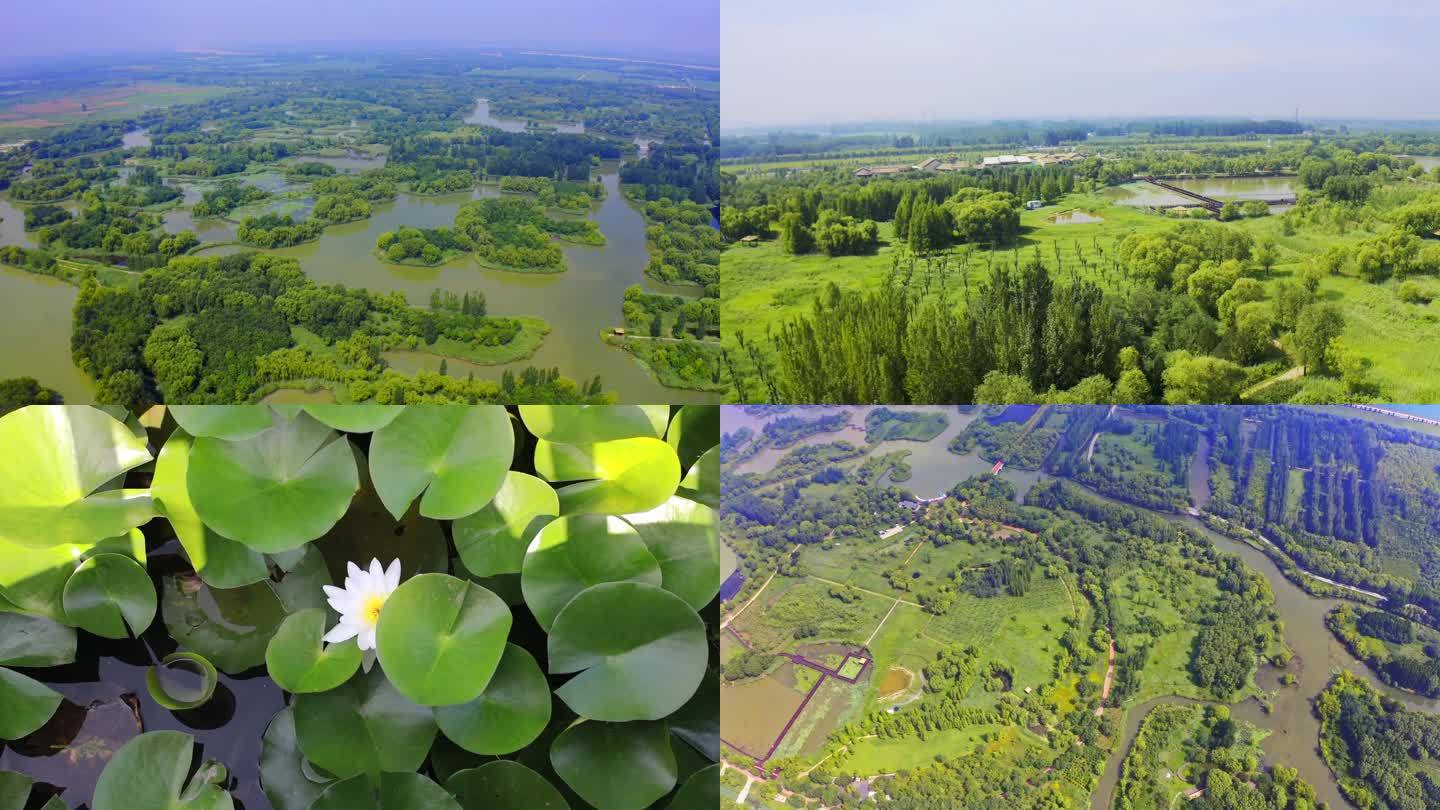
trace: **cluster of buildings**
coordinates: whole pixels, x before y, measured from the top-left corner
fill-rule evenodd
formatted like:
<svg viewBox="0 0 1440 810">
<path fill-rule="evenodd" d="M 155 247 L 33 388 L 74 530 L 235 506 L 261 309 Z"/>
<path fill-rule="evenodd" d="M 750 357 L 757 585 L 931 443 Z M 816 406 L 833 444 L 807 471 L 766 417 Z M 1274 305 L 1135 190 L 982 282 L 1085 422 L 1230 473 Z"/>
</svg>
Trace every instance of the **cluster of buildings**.
<svg viewBox="0 0 1440 810">
<path fill-rule="evenodd" d="M 934 157 L 913 165 L 862 166 L 853 173 L 858 178 L 896 175 L 911 172 L 934 172 L 953 171 L 1020 166 L 1044 166 L 1064 164 L 1084 159 L 1084 155 L 1073 152 L 1067 153 L 1048 153 L 1017 155 L 1004 155 L 984 157 L 978 163 L 956 162 L 946 162 Z"/>
</svg>

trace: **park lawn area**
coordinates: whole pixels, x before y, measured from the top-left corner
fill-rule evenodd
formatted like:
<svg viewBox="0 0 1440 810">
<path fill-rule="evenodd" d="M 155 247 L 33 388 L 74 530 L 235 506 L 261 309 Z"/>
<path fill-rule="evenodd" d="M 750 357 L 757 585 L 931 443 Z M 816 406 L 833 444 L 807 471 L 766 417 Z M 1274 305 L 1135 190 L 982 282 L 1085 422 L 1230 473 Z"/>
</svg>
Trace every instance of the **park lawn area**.
<svg viewBox="0 0 1440 810">
<path fill-rule="evenodd" d="M 927 442 L 933 439 L 946 429 L 949 421 L 947 415 L 940 411 L 896 411 L 880 408 L 871 411 L 865 418 L 867 444 L 883 441 L 903 440 Z"/>
<path fill-rule="evenodd" d="M 819 679 L 821 674 L 819 671 L 807 666 L 794 665 L 792 670 L 794 674 L 794 688 L 803 694 L 809 692 Z"/>
<path fill-rule="evenodd" d="M 1162 705 L 1155 707 L 1144 719 L 1137 737 L 1137 744 L 1132 747 L 1123 765 L 1124 776 L 1117 790 L 1117 800 L 1123 793 L 1130 807 L 1175 807 L 1177 796 L 1204 784 L 1207 767 L 1203 760 L 1195 761 L 1196 753 L 1205 754 L 1196 741 L 1204 728 L 1205 707 L 1200 705 Z M 1261 756 L 1260 744 L 1269 732 L 1243 720 L 1236 722 L 1234 743 L 1227 749 L 1232 760 L 1243 761 L 1249 756 Z"/>
<path fill-rule="evenodd" d="M 1052 681 L 1054 660 L 1060 649 L 1059 639 L 1067 627 L 1061 619 L 1071 613 L 1071 601 L 1064 582 L 1059 578 L 1037 577 L 1023 597 L 1004 595 L 982 598 L 963 592 L 956 594 L 952 608 L 944 615 L 936 616 L 925 629 L 925 635 L 941 643 L 973 645 L 983 657 L 1003 662 L 1011 667 L 1014 673 L 1013 691 L 1020 693 L 1026 687 L 1039 689 Z"/>
<path fill-rule="evenodd" d="M 900 564 L 913 550 L 915 528 L 907 526 L 900 532 L 882 540 L 877 536 L 861 538 L 838 538 L 823 544 L 806 548 L 800 560 L 807 572 L 821 578 L 852 585 L 885 594 L 892 594 L 901 598 L 908 598 L 906 593 L 892 588 L 880 572 Z M 812 486 L 803 491 L 816 488 Z"/>
<path fill-rule="evenodd" d="M 941 648 L 941 644 L 923 634 L 923 630 L 933 617 L 920 608 L 912 605 L 898 604 L 889 616 L 884 625 L 871 641 L 869 647 L 873 657 L 872 672 L 882 675 L 893 665 L 902 666 L 918 676 L 921 669 L 932 660 Z M 881 676 L 871 676 L 866 691 L 866 712 L 876 707 Z"/>
<path fill-rule="evenodd" d="M 852 745 L 842 767 L 844 772 L 858 776 L 870 776 L 931 765 L 937 753 L 952 757 L 969 756 L 979 753 L 1017 759 L 1032 745 L 1044 745 L 1039 737 L 1022 728 L 1001 724 L 980 724 L 957 729 L 946 729 L 930 733 L 924 741 L 915 735 L 896 738 L 866 738 Z"/>
<path fill-rule="evenodd" d="M 828 594 L 832 586 L 817 580 L 776 577 L 759 600 L 731 625 L 741 632 L 754 647 L 769 651 L 791 650 L 797 643 L 813 644 L 825 641 L 837 641 L 859 645 L 865 641 L 892 605 L 890 600 L 855 591 L 858 600 L 846 604 Z M 793 632 L 802 626 L 812 626 L 818 631 L 816 635 L 797 640 Z"/>
</svg>

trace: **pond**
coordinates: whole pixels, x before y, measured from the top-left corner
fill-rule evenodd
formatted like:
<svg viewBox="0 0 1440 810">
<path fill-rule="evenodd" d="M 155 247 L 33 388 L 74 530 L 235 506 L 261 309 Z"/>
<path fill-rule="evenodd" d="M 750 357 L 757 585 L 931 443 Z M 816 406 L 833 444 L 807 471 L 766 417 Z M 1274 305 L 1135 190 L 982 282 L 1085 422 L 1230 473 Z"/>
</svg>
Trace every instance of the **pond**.
<svg viewBox="0 0 1440 810">
<path fill-rule="evenodd" d="M 1167 181 L 1174 185 L 1222 201 L 1236 201 L 1277 199 L 1295 196 L 1295 177 L 1256 177 L 1180 180 Z"/>
<path fill-rule="evenodd" d="M 495 116 L 491 113 L 489 99 L 478 98 L 474 109 L 462 121 L 468 123 L 491 127 L 508 132 L 523 132 L 530 128 L 531 122 L 525 119 L 512 119 Z M 559 122 L 543 121 L 534 123 L 536 127 L 552 130 L 558 133 L 569 134 L 581 134 L 585 131 L 583 122 Z"/>
<path fill-rule="evenodd" d="M 1078 224 L 1099 223 L 1104 221 L 1103 217 L 1091 212 L 1076 209 L 1069 211 L 1057 214 L 1049 218 L 1049 222 L 1053 224 Z"/>
<path fill-rule="evenodd" d="M 29 247 L 36 246 L 35 240 L 24 229 L 24 207 L 15 203 L 10 199 L 8 194 L 0 194 L 0 246 L 13 244 Z"/>
<path fill-rule="evenodd" d="M 1141 181 L 1106 188 L 1102 193 L 1117 204 L 1141 207 L 1156 207 L 1194 204 L 1196 200 L 1149 183 Z"/>
<path fill-rule="evenodd" d="M 303 155 L 294 159 L 293 163 L 319 163 L 331 166 L 341 173 L 351 173 L 376 168 L 383 168 L 387 162 L 387 155 L 383 154 L 373 156 L 361 151 L 351 150 L 347 156 L 325 156 Z"/>
<path fill-rule="evenodd" d="M 148 147 L 152 146 L 152 141 L 148 134 L 147 130 L 143 129 L 132 130 L 122 134 L 122 148 L 133 148 Z"/>
<path fill-rule="evenodd" d="M 1428 172 L 1440 167 L 1440 156 L 1408 156 L 1418 165 Z"/>
<path fill-rule="evenodd" d="M 51 277 L 29 273 L 10 267 L 0 267 L 0 344 L 8 348 L 0 355 L 0 379 L 27 376 L 37 379 L 41 385 L 57 391 L 69 402 L 89 402 L 93 393 L 93 383 L 73 364 L 70 348 L 72 315 L 78 289 Z"/>
<path fill-rule="evenodd" d="M 746 753 L 759 757 L 765 756 L 803 700 L 804 695 L 790 686 L 795 683 L 793 663 L 786 661 L 775 671 L 766 676 L 733 684 L 722 684 L 720 690 L 721 720 L 724 742 Z"/>
</svg>

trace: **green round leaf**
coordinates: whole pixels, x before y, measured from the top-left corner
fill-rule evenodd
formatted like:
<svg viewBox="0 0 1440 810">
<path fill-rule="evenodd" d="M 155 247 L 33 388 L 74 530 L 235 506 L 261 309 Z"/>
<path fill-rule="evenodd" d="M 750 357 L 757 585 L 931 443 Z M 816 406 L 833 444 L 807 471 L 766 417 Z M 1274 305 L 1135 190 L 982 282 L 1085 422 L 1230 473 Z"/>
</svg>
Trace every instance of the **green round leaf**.
<svg viewBox="0 0 1440 810">
<path fill-rule="evenodd" d="M 520 573 L 528 544 L 538 530 L 559 513 L 559 501 L 554 489 L 545 481 L 524 473 L 510 471 L 493 500 L 479 511 L 455 521 L 452 526 L 456 547 L 468 571 L 480 577 Z"/>
<path fill-rule="evenodd" d="M 468 703 L 484 690 L 498 667 L 513 618 L 507 605 L 491 591 L 470 582 L 443 574 L 422 574 L 403 583 L 386 601 L 377 626 L 377 652 L 382 666 L 397 689 L 411 700 L 425 705 L 438 706 Z"/>
<path fill-rule="evenodd" d="M 15 671 L 0 667 L 0 740 L 14 740 L 24 737 L 43 726 L 53 715 L 63 699 L 61 695 L 43 684 Z"/>
<path fill-rule="evenodd" d="M 327 784 L 314 781 L 305 774 L 305 760 L 296 740 L 293 708 L 287 707 L 273 718 L 263 737 L 259 766 L 263 790 L 275 810 L 307 810 Z"/>
<path fill-rule="evenodd" d="M 719 761 L 720 709 L 719 671 L 711 667 L 701 685 L 683 707 L 666 719 L 672 733 L 713 762 Z"/>
<path fill-rule="evenodd" d="M 261 581 L 269 574 L 263 555 L 242 544 L 221 536 L 204 525 L 195 510 L 190 498 L 188 480 L 189 461 L 194 439 L 178 429 L 168 438 L 157 459 L 152 485 L 152 492 L 157 508 L 169 521 L 190 561 L 202 579 L 214 587 L 233 588 Z"/>
<path fill-rule="evenodd" d="M 663 435 L 669 415 L 669 407 L 665 405 L 523 405 L 518 409 L 527 429 L 538 438 L 568 444 L 586 444 L 617 439 L 640 437 L 658 438 Z"/>
<path fill-rule="evenodd" d="M 398 416 L 405 406 L 370 403 L 354 403 L 345 405 L 327 404 L 306 405 L 303 410 L 324 424 L 337 430 L 353 433 L 369 433 L 383 428 Z"/>
<path fill-rule="evenodd" d="M 580 481 L 557 490 L 562 514 L 585 512 L 619 513 L 642 512 L 658 506 L 674 494 L 680 479 L 680 469 L 675 451 L 662 440 L 651 438 L 630 438 L 584 445 L 561 444 L 540 440 L 535 449 L 535 468 L 548 481 Z"/>
<path fill-rule="evenodd" d="M 310 805 L 310 810 L 463 810 L 454 798 L 437 784 L 419 773 L 384 773 L 376 782 L 362 775 L 332 784 Z"/>
<path fill-rule="evenodd" d="M 239 441 L 205 438 L 196 439 L 191 455 L 188 476 L 189 491 L 195 510 L 203 522 L 218 533 L 266 553 L 287 551 L 322 536 L 346 513 L 359 481 L 351 445 L 338 434 L 302 412 L 289 418 L 276 413 L 271 428 L 252 438 Z"/>
<path fill-rule="evenodd" d="M 623 582 L 596 585 L 578 594 L 557 616 L 548 639 L 550 673 L 580 672 L 555 692 L 580 716 L 603 721 L 654 720 L 667 716 L 686 703 L 704 678 L 709 652 L 703 620 L 683 600 L 661 588 L 646 584 Z"/>
<path fill-rule="evenodd" d="M 160 705 L 173 711 L 190 710 L 205 704 L 213 695 L 218 682 L 218 674 L 215 667 L 201 655 L 187 652 L 177 652 L 166 656 L 159 665 L 152 666 L 147 674 L 147 684 L 151 697 Z"/>
<path fill-rule="evenodd" d="M 226 776 L 223 768 L 204 767 L 186 784 L 194 754 L 193 737 L 177 731 L 157 731 L 139 735 L 128 742 L 116 753 L 104 770 L 95 788 L 92 810 L 134 810 L 141 807 L 150 810 L 231 810 L 233 803 L 231 796 L 212 780 Z"/>
<path fill-rule="evenodd" d="M 521 583 L 526 603 L 542 627 L 548 631 L 563 608 L 580 592 L 598 583 L 628 581 L 660 585 L 662 581 L 662 569 L 636 530 L 620 518 L 600 515 L 584 514 L 559 518 L 549 523 L 534 538 L 525 554 Z"/>
<path fill-rule="evenodd" d="M 74 406 L 29 406 L 0 416 L 0 446 L 5 450 L 5 463 L 0 465 L 0 541 L 23 547 L 43 548 L 64 544 L 93 544 L 105 538 L 121 535 L 145 522 L 156 513 L 148 491 L 108 488 L 122 473 L 151 460 L 145 441 L 135 436 L 123 423 L 94 408 Z"/>
<path fill-rule="evenodd" d="M 171 405 L 168 409 L 178 425 L 190 436 L 238 440 L 254 437 L 269 428 L 272 423 L 272 413 L 268 407 L 257 405 L 203 405 L 199 406 Z"/>
<path fill-rule="evenodd" d="M 707 506 L 676 496 L 649 512 L 625 515 L 624 519 L 635 528 L 659 564 L 663 575 L 662 587 L 679 596 L 697 611 L 703 610 L 718 593 L 720 581 L 719 540 L 716 532 L 714 512 Z"/>
<path fill-rule="evenodd" d="M 63 609 L 63 591 L 70 577 L 84 560 L 101 553 L 119 553 L 141 561 L 145 561 L 145 538 L 139 529 L 131 529 L 126 534 L 94 543 L 57 545 L 44 548 L 34 548 L 15 545 L 0 541 L 0 585 L 0 597 L 19 609 L 64 623 L 68 622 Z"/>
<path fill-rule="evenodd" d="M 521 749 L 536 739 L 550 721 L 553 700 L 548 683 L 533 656 L 516 644 L 507 644 L 499 666 L 489 684 L 479 697 L 465 704 L 436 708 L 435 714 L 440 730 L 451 740 L 467 750 L 479 754 L 507 754 Z"/>
<path fill-rule="evenodd" d="M 704 768 L 691 775 L 668 806 L 666 810 L 713 810 L 720 806 L 720 766 L 716 764 Z"/>
<path fill-rule="evenodd" d="M 568 810 L 569 806 L 559 791 L 539 774 L 527 767 L 513 761 L 499 760 L 475 768 L 458 772 L 445 782 L 445 789 L 455 796 L 464 810 Z"/>
<path fill-rule="evenodd" d="M 666 440 L 676 451 L 682 468 L 689 468 L 708 449 L 718 445 L 720 438 L 720 408 L 716 405 L 685 405 L 672 418 L 666 434 Z"/>
<path fill-rule="evenodd" d="M 24 615 L 16 613 L 0 612 L 0 665 L 27 667 L 46 667 L 67 664 L 74 661 L 77 645 L 76 633 L 74 629 L 45 617 Z"/>
<path fill-rule="evenodd" d="M 306 759 L 342 779 L 362 774 L 377 774 L 381 772 L 414 772 L 424 762 L 437 732 L 432 710 L 409 701 L 397 691 L 379 667 L 327 692 L 296 695 L 293 706 L 297 739 Z"/>
<path fill-rule="evenodd" d="M 313 608 L 294 613 L 286 618 L 270 641 L 266 653 L 266 664 L 271 678 L 282 688 L 293 693 L 322 692 L 335 688 L 350 679 L 360 667 L 363 655 L 355 639 L 327 646 L 323 640 L 329 615 L 324 609 Z"/>
<path fill-rule="evenodd" d="M 458 519 L 484 508 L 500 489 L 514 456 L 514 434 L 505 408 L 493 405 L 466 407 L 409 405 L 395 420 L 374 434 L 370 448 L 370 470 L 377 492 L 391 513 L 399 519 L 423 490 L 419 513 L 434 519 Z"/>
<path fill-rule="evenodd" d="M 551 749 L 551 760 L 556 772 L 581 798 L 598 808 L 644 808 L 671 792 L 678 779 L 677 763 L 670 745 L 670 736 L 663 722 L 614 723 L 583 721 L 570 726 L 556 738 Z"/>
<path fill-rule="evenodd" d="M 155 616 L 157 601 L 154 586 L 144 568 L 129 557 L 119 554 L 100 554 L 85 561 L 72 574 L 64 589 L 62 605 L 71 624 L 98 635 L 115 639 L 128 638 L 128 632 L 138 636 L 149 627 Z"/>
<path fill-rule="evenodd" d="M 703 453 L 699 459 L 690 468 L 679 487 L 678 495 L 706 505 L 712 508 L 720 508 L 720 448 L 716 445 Z"/>
</svg>

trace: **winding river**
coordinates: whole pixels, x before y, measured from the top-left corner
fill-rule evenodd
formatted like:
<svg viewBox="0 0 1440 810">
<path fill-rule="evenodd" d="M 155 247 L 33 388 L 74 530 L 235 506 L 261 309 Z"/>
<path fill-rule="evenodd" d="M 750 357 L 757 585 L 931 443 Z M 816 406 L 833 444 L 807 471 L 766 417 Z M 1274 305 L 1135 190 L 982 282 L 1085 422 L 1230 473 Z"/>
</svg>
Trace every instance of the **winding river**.
<svg viewBox="0 0 1440 810">
<path fill-rule="evenodd" d="M 1261 746 L 1268 764 L 1281 764 L 1298 769 L 1300 776 L 1315 787 L 1318 799 L 1338 808 L 1353 806 L 1342 794 L 1319 749 L 1319 721 L 1312 709 L 1312 702 L 1342 668 L 1364 678 L 1380 692 L 1416 710 L 1440 712 L 1440 701 L 1397 690 L 1378 681 L 1366 665 L 1352 657 L 1325 626 L 1324 617 L 1344 600 L 1312 596 L 1285 577 L 1276 564 L 1261 551 L 1211 530 L 1193 516 L 1169 516 L 1206 536 L 1220 550 L 1236 554 L 1269 581 L 1274 595 L 1275 609 L 1285 627 L 1285 638 L 1295 657 L 1284 671 L 1264 664 L 1256 676 L 1263 690 L 1276 690 L 1271 712 L 1265 712 L 1258 701 L 1250 698 L 1232 707 L 1232 715 L 1271 731 Z M 1154 706 L 1163 703 L 1193 703 L 1197 701 L 1172 696 L 1153 699 L 1127 709 L 1121 735 L 1092 799 L 1092 810 L 1107 810 L 1111 807 L 1123 762 L 1143 720 Z M 1208 443 L 1202 443 L 1192 464 L 1189 482 L 1193 501 L 1201 510 L 1209 501 Z M 1294 674 L 1299 682 L 1290 686 L 1279 686 L 1279 677 L 1286 672 Z"/>
</svg>

